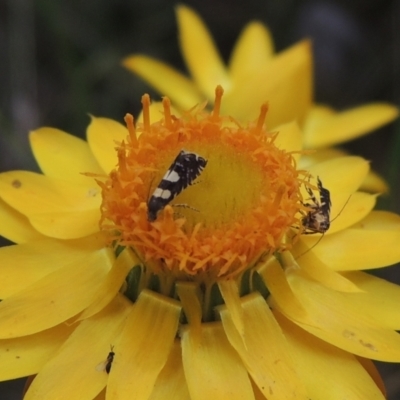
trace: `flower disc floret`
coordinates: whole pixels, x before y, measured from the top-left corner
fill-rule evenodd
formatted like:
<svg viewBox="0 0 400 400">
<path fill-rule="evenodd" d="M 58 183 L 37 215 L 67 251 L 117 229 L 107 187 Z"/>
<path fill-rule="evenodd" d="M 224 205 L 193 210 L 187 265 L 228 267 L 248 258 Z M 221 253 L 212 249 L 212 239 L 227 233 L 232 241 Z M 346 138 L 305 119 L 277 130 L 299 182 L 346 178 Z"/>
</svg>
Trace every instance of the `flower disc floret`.
<svg viewBox="0 0 400 400">
<path fill-rule="evenodd" d="M 150 99 L 146 94 L 143 98 L 143 123 L 134 128 L 132 116 L 126 117 L 130 137 L 118 145 L 118 166 L 101 185 L 103 190 L 102 217 L 101 227 L 111 232 L 111 239 L 123 246 L 131 247 L 156 273 L 171 272 L 180 279 L 194 275 L 203 275 L 213 278 L 236 275 L 255 263 L 260 256 L 285 248 L 285 234 L 296 222 L 301 204 L 300 186 L 303 181 L 292 154 L 278 148 L 274 143 L 278 133 L 269 133 L 263 128 L 268 106 L 263 106 L 257 121 L 244 127 L 231 119 L 219 115 L 223 88 L 217 87 L 214 110 L 210 113 L 204 111 L 204 106 L 196 107 L 179 118 L 171 114 L 170 103 L 166 97 L 163 101 L 163 118 L 158 122 L 150 123 L 149 111 Z M 207 165 L 199 178 L 179 194 L 159 212 L 154 223 L 148 220 L 148 203 L 149 199 L 177 155 L 182 149 L 199 155 L 207 160 Z"/>
</svg>

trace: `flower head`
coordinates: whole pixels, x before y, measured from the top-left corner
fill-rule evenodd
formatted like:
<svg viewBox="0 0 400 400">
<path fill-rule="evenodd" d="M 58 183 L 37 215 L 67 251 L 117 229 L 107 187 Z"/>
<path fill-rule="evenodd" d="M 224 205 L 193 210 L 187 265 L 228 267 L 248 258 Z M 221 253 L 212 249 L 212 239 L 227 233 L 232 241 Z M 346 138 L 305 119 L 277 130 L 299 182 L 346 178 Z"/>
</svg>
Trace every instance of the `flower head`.
<svg viewBox="0 0 400 400">
<path fill-rule="evenodd" d="M 208 113 L 196 107 L 179 119 L 171 114 L 169 99 L 164 99 L 164 119 L 152 125 L 148 119 L 149 97 L 143 96 L 144 120 L 137 130 L 131 125 L 129 140 L 122 142 L 118 149 L 119 167 L 103 185 L 103 228 L 110 230 L 112 240 L 126 246 L 135 248 L 142 259 L 149 262 L 156 271 L 183 278 L 196 275 L 214 283 L 217 277 L 237 275 L 255 263 L 262 254 L 275 252 L 287 246 L 283 239 L 290 227 L 297 223 L 299 210 L 302 206 L 300 188 L 304 176 L 296 168 L 294 155 L 278 148 L 275 142 L 278 133 L 267 133 L 263 127 L 267 109 L 264 105 L 257 121 L 246 126 L 230 124 L 227 118 L 219 115 L 223 88 L 217 87 L 216 102 L 212 112 Z M 155 189 L 181 148 L 200 155 L 207 163 L 197 184 L 190 186 L 174 201 L 166 203 L 165 208 L 149 219 L 149 194 L 156 190 L 160 199 L 172 199 L 174 186 L 179 187 L 185 170 L 180 177 L 174 170 L 171 181 L 165 180 L 169 190 Z M 177 201 L 185 207 L 172 208 Z"/>
<path fill-rule="evenodd" d="M 106 399 L 205 398 L 332 399 L 356 393 L 364 399 L 383 398 L 381 382 L 369 359 L 400 361 L 398 300 L 400 288 L 358 270 L 390 265 L 400 260 L 397 243 L 400 239 L 400 217 L 393 214 L 373 211 L 376 196 L 357 191 L 368 172 L 368 162 L 358 157 L 344 157 L 322 162 L 305 171 L 296 166 L 302 154 L 301 133 L 296 123 L 289 123 L 272 132 L 265 128 L 266 106 L 262 106 L 255 122 L 241 123 L 221 113 L 223 88 L 217 87 L 212 112 L 199 105 L 179 117 L 172 112 L 168 98 L 163 99 L 163 115 L 158 121 L 151 118 L 149 96 L 143 96 L 143 119 L 134 125 L 132 116 L 126 115 L 127 129 L 112 120 L 93 117 L 86 143 L 55 129 L 43 128 L 31 133 L 32 148 L 45 175 L 13 170 L 0 176 L 1 213 L 8 222 L 1 233 L 19 244 L 1 249 L 0 351 L 6 358 L 0 371 L 1 380 L 37 374 L 26 394 L 25 399 L 59 398 Z M 311 213 L 326 213 L 327 195 L 332 204 L 328 230 L 322 235 L 308 235 Z M 185 172 L 196 171 L 196 165 L 185 166 L 181 155 L 196 163 L 202 158 L 201 167 L 187 186 L 174 189 Z M 152 195 L 164 199 L 153 214 L 149 213 Z M 383 245 L 373 246 L 378 239 Z"/>
</svg>

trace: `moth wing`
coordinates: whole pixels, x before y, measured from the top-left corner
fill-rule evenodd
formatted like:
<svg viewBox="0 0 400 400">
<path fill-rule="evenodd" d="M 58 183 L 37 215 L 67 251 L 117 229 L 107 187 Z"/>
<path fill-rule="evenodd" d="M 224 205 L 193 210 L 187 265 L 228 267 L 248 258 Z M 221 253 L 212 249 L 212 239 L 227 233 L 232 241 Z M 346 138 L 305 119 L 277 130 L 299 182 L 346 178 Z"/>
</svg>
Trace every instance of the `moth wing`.
<svg viewBox="0 0 400 400">
<path fill-rule="evenodd" d="M 103 372 L 107 371 L 106 370 L 106 367 L 108 362 L 109 361 L 105 360 L 101 362 L 95 367 L 96 371 Z"/>
</svg>

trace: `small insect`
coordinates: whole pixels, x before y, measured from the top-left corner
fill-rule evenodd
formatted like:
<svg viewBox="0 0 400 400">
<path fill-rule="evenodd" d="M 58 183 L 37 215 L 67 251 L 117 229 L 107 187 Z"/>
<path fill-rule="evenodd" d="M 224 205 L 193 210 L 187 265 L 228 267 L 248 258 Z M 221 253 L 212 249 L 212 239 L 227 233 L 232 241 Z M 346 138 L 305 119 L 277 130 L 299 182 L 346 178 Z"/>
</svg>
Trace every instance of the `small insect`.
<svg viewBox="0 0 400 400">
<path fill-rule="evenodd" d="M 115 353 L 113 350 L 114 346 L 111 346 L 110 352 L 109 353 L 106 359 L 102 362 L 96 367 L 96 370 L 100 371 L 104 371 L 108 374 L 110 373 L 111 367 L 114 359 Z"/>
<path fill-rule="evenodd" d="M 207 160 L 197 154 L 181 150 L 154 191 L 148 202 L 148 221 L 152 222 L 156 220 L 158 212 L 160 211 L 180 193 L 191 184 L 200 175 L 207 164 Z"/>
<path fill-rule="evenodd" d="M 330 194 L 329 190 L 323 187 L 321 180 L 317 176 L 317 185 L 320 196 L 320 200 L 319 202 L 310 188 L 306 187 L 307 192 L 310 196 L 311 203 L 304 203 L 302 204 L 310 209 L 304 216 L 301 221 L 302 225 L 305 229 L 301 234 L 312 234 L 321 233 L 321 236 L 313 246 L 295 258 L 298 259 L 317 245 L 322 239 L 327 231 L 329 230 L 331 222 L 338 218 L 350 199 L 351 195 L 349 197 L 338 214 L 331 220 L 330 218 L 331 204 Z"/>
<path fill-rule="evenodd" d="M 318 189 L 320 193 L 320 202 L 318 201 L 313 192 L 309 187 L 305 187 L 307 191 L 310 196 L 311 203 L 303 203 L 303 205 L 311 209 L 307 213 L 302 219 L 302 224 L 305 229 L 304 234 L 311 234 L 320 233 L 324 234 L 330 227 L 330 213 L 331 205 L 330 194 L 329 190 L 323 187 L 321 180 L 317 176 L 317 183 Z"/>
</svg>

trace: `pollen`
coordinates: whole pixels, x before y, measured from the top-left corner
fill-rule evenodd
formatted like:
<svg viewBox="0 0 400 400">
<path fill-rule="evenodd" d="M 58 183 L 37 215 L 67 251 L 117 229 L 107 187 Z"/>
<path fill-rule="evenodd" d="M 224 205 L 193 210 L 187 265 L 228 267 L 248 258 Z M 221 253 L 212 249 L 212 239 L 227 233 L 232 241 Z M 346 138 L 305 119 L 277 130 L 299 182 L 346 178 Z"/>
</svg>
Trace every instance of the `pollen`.
<svg viewBox="0 0 400 400">
<path fill-rule="evenodd" d="M 206 111 L 205 104 L 197 106 L 179 116 L 173 115 L 169 98 L 164 98 L 162 103 L 163 111 L 161 119 L 152 123 L 150 119 L 150 97 L 146 95 L 142 97 L 143 123 L 134 124 L 133 117 L 128 114 L 125 118 L 128 130 L 127 139 L 117 145 L 118 166 L 101 185 L 103 198 L 101 228 L 109 232 L 111 241 L 132 249 L 154 273 L 172 275 L 180 279 L 216 279 L 236 276 L 255 264 L 259 258 L 274 252 L 287 250 L 289 241 L 285 240 L 292 227 L 299 224 L 299 213 L 303 207 L 300 187 L 304 181 L 304 175 L 297 168 L 292 154 L 276 146 L 275 140 L 279 132 L 269 132 L 263 127 L 268 109 L 267 104 L 261 107 L 259 118 L 253 123 L 243 126 L 228 116 L 220 116 L 223 89 L 218 85 L 215 94 L 215 105 L 211 112 Z"/>
</svg>

